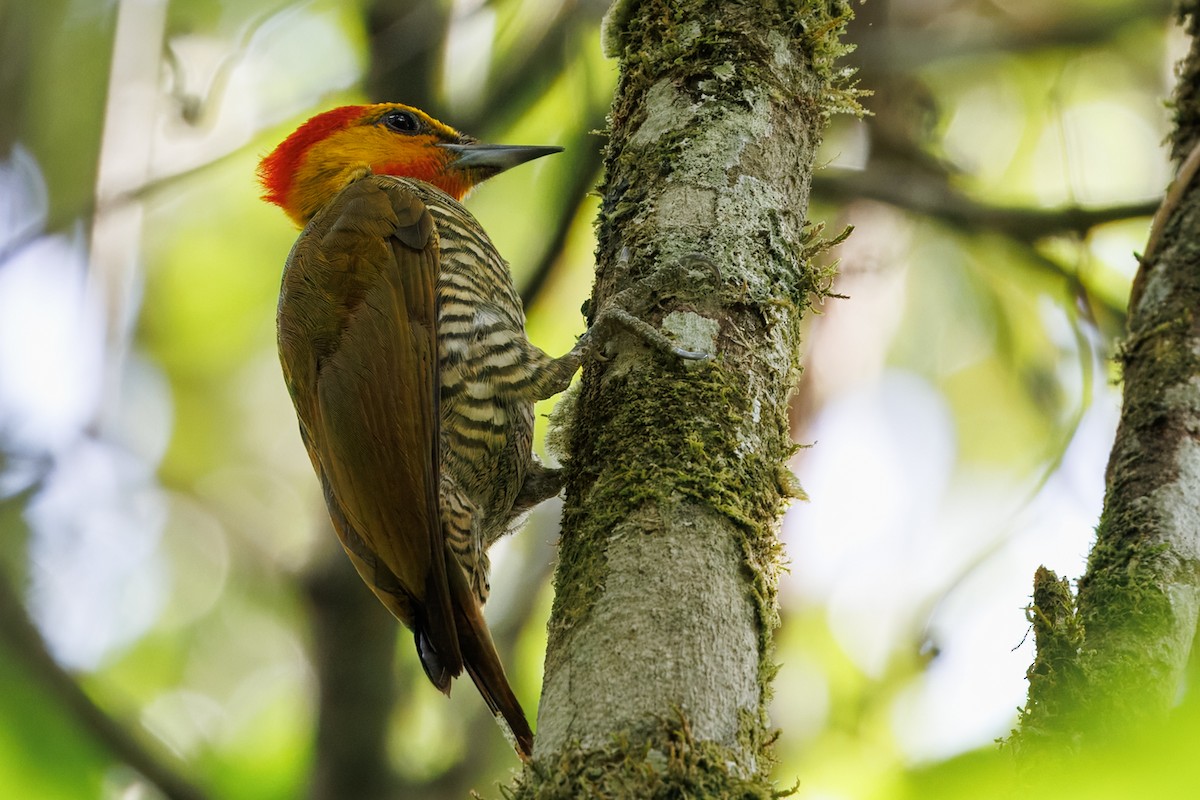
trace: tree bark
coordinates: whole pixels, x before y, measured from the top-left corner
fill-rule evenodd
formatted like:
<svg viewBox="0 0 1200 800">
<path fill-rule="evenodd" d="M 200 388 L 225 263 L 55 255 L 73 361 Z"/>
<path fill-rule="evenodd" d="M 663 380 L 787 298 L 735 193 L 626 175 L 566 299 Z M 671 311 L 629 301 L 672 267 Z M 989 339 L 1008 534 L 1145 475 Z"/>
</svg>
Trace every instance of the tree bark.
<svg viewBox="0 0 1200 800">
<path fill-rule="evenodd" d="M 810 263 L 822 245 L 805 220 L 814 155 L 830 111 L 853 107 L 853 91 L 833 86 L 839 34 L 850 14 L 847 3 L 646 0 L 616 3 L 605 23 L 606 50 L 620 58 L 621 77 L 612 109 L 598 234 L 597 277 L 589 314 L 614 303 L 668 333 L 681 347 L 715 354 L 711 362 L 683 362 L 650 350 L 635 336 L 619 336 L 608 360 L 587 363 L 578 394 L 567 405 L 566 503 L 533 765 L 516 786 L 516 797 L 654 797 L 659 796 L 770 797 L 771 733 L 768 716 L 780 551 L 776 527 L 785 501 L 798 492 L 790 475 L 787 399 L 798 378 L 799 322 L 806 308 L 827 289 L 829 274 Z"/>
<path fill-rule="evenodd" d="M 1045 568 L 1038 571 L 1031 615 L 1037 635 L 1038 657 L 1030 672 L 1030 691 L 1017 742 L 1077 743 L 1103 739 L 1164 717 L 1179 697 L 1196 630 L 1200 595 L 1200 323 L 1200 195 L 1194 173 L 1200 157 L 1200 44 L 1196 1 L 1184 3 L 1193 44 L 1181 68 L 1176 97 L 1172 155 L 1182 166 L 1159 211 L 1129 299 L 1128 334 L 1119 355 L 1124 377 L 1124 400 L 1117 437 L 1107 466 L 1105 503 L 1087 568 L 1073 603 L 1067 584 Z"/>
</svg>

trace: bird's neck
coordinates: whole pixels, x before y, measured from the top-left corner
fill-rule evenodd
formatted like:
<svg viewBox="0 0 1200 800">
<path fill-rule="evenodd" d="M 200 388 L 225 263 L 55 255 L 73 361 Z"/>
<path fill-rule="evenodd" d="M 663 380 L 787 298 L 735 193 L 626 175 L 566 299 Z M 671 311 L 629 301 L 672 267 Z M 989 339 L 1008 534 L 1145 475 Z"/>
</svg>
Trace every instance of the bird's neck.
<svg viewBox="0 0 1200 800">
<path fill-rule="evenodd" d="M 468 173 L 447 168 L 448 154 L 434 144 L 416 139 L 404 150 L 398 151 L 386 131 L 374 128 L 357 128 L 337 132 L 309 148 L 296 166 L 286 198 L 286 211 L 302 226 L 349 184 L 369 174 L 390 175 L 424 181 L 460 200 L 468 193 L 473 184 Z"/>
</svg>

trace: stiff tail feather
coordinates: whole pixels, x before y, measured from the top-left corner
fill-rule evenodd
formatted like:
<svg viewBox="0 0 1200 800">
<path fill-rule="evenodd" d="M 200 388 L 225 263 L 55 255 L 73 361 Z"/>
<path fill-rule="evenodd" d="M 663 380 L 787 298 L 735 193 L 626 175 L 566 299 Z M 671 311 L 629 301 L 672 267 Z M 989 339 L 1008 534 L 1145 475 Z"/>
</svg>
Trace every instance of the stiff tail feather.
<svg viewBox="0 0 1200 800">
<path fill-rule="evenodd" d="M 503 720 L 515 741 L 516 750 L 524 761 L 532 756 L 533 734 L 525 715 L 508 681 L 479 604 L 469 587 L 464 572 L 455 564 L 448 564 L 450 590 L 463 662 L 467 671 L 492 713 Z"/>
</svg>

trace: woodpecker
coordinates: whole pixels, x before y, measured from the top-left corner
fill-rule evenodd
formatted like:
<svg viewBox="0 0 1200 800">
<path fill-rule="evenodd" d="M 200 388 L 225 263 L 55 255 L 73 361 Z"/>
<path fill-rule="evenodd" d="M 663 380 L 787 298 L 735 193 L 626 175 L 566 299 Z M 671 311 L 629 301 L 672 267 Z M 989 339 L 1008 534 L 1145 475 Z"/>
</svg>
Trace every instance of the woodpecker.
<svg viewBox="0 0 1200 800">
<path fill-rule="evenodd" d="M 445 694 L 464 667 L 490 708 L 509 727 L 522 759 L 531 756 L 533 733 L 507 679 L 481 611 L 489 592 L 487 550 L 527 509 L 560 491 L 561 477 L 532 456 L 533 403 L 566 389 L 588 345 L 585 336 L 569 353 L 554 359 L 527 341 L 523 310 L 507 265 L 477 221 L 459 202 L 478 183 L 508 168 L 562 150 L 557 147 L 484 145 L 408 105 L 388 103 L 335 108 L 307 121 L 261 161 L 258 172 L 266 201 L 279 205 L 302 230 L 285 263 L 277 315 L 278 344 L 284 377 L 297 413 L 301 435 L 321 484 L 334 529 L 356 570 L 381 602 L 413 633 L 418 656 L 429 680 Z"/>
</svg>

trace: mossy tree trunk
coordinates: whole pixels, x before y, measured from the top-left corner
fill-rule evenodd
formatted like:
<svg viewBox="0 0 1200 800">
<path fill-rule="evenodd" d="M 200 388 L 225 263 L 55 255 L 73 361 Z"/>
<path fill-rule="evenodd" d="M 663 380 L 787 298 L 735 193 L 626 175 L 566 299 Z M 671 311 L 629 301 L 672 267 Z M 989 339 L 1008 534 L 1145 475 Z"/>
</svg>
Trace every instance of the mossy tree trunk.
<svg viewBox="0 0 1200 800">
<path fill-rule="evenodd" d="M 1105 504 L 1088 565 L 1074 598 L 1067 582 L 1044 568 L 1037 573 L 1031 614 L 1039 654 L 1029 673 L 1029 698 L 1017 740 L 1019 744 L 1071 745 L 1107 739 L 1115 734 L 1163 719 L 1179 697 L 1196 632 L 1200 595 L 1200 181 L 1195 180 L 1200 155 L 1200 56 L 1196 1 L 1184 3 L 1192 44 L 1179 75 L 1172 154 L 1181 168 L 1158 213 L 1129 300 L 1128 333 L 1120 354 L 1124 380 L 1124 400 L 1118 432 L 1107 468 Z"/>
<path fill-rule="evenodd" d="M 610 118 L 592 313 L 613 302 L 664 331 L 684 347 L 715 354 L 710 362 L 683 362 L 650 350 L 634 335 L 617 339 L 610 360 L 588 362 L 568 420 L 567 494 L 534 762 L 516 788 L 517 797 L 771 797 L 769 700 L 780 554 L 776 528 L 785 500 L 796 492 L 788 467 L 787 399 L 798 378 L 799 322 L 829 280 L 809 259 L 821 247 L 805 216 L 815 152 L 830 111 L 854 105 L 849 92 L 830 85 L 848 5 L 836 2 L 727 2 L 723 0 L 646 0 L 616 3 L 605 23 L 606 49 L 620 60 L 621 76 Z"/>
</svg>

